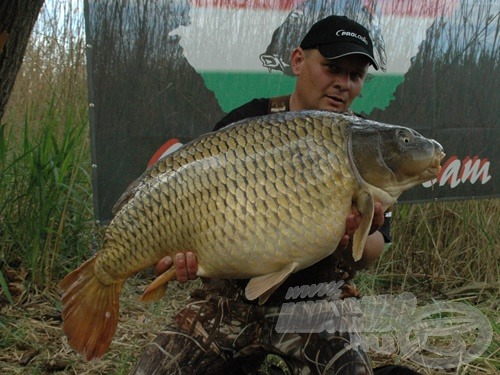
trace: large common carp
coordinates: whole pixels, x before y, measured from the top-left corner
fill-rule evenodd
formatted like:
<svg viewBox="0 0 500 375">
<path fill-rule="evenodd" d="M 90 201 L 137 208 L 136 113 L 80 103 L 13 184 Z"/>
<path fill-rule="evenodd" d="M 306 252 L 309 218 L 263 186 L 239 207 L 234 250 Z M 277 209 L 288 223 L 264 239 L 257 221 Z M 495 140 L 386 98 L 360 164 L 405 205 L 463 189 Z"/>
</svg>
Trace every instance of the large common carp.
<svg viewBox="0 0 500 375">
<path fill-rule="evenodd" d="M 353 237 L 353 254 L 355 261 L 361 257 L 372 220 L 375 202 L 381 202 L 383 209 L 393 204 L 403 191 L 437 176 L 443 154 L 441 145 L 408 128 L 383 124 L 347 115 L 315 111 L 303 111 L 278 114 L 244 120 L 194 140 L 149 168 L 127 191 L 120 200 L 119 209 L 106 231 L 101 250 L 62 281 L 64 330 L 72 347 L 90 359 L 99 358 L 106 352 L 115 332 L 119 315 L 119 294 L 125 280 L 142 269 L 151 266 L 166 255 L 174 256 L 177 252 L 194 251 L 198 262 L 198 275 L 213 278 L 250 278 L 245 294 L 249 300 L 259 298 L 262 303 L 291 273 L 307 267 L 331 254 L 336 248 L 345 232 L 346 219 L 354 202 L 362 215 L 361 224 Z M 147 290 L 143 299 L 150 300 L 158 298 L 165 292 L 166 282 L 176 274 L 172 269 L 156 280 Z"/>
</svg>

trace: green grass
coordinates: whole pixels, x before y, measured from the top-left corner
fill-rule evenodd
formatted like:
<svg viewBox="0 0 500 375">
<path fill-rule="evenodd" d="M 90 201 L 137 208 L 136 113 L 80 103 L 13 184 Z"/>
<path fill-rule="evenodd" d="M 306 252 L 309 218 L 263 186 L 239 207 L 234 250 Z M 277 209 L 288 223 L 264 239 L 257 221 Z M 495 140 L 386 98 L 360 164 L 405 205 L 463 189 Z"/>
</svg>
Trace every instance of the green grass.
<svg viewBox="0 0 500 375">
<path fill-rule="evenodd" d="M 8 267 L 22 267 L 30 270 L 29 279 L 31 285 L 40 288 L 44 288 L 50 285 L 61 276 L 62 272 L 74 266 L 73 258 L 81 258 L 88 253 L 92 224 L 92 208 L 89 154 L 87 147 L 87 117 L 81 110 L 72 106 L 57 108 L 55 97 L 50 97 L 44 108 L 44 113 L 36 122 L 36 127 L 32 126 L 37 113 L 28 110 L 23 124 L 12 125 L 8 128 L 2 125 L 3 144 L 0 150 L 0 196 L 2 197 L 0 207 L 0 256 Z"/>
<path fill-rule="evenodd" d="M 84 57 L 83 22 L 75 17 L 60 17 L 59 12 L 69 15 L 74 13 L 74 4 L 60 1 L 57 7 L 49 7 L 41 14 L 29 44 L 4 116 L 0 125 L 0 260 L 0 273 L 6 281 L 1 283 L 1 289 L 7 298 L 11 297 L 12 282 L 16 283 L 15 292 L 37 290 L 43 290 L 53 285 L 67 271 L 89 254 L 93 224 L 88 114 L 87 105 L 86 70 Z M 11 280 L 16 270 L 19 275 L 18 280 Z"/>
</svg>

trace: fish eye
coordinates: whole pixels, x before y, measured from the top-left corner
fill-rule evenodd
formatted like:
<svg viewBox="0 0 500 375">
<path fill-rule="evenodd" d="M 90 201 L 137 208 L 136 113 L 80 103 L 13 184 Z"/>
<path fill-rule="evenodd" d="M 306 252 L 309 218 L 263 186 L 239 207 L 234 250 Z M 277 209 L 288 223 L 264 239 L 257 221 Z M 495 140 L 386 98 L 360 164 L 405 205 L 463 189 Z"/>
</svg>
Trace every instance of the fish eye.
<svg viewBox="0 0 500 375">
<path fill-rule="evenodd" d="M 410 140 L 410 135 L 405 131 L 404 130 L 400 130 L 399 132 L 398 130 L 398 136 L 401 141 L 405 143 L 409 143 L 411 139 Z"/>
</svg>

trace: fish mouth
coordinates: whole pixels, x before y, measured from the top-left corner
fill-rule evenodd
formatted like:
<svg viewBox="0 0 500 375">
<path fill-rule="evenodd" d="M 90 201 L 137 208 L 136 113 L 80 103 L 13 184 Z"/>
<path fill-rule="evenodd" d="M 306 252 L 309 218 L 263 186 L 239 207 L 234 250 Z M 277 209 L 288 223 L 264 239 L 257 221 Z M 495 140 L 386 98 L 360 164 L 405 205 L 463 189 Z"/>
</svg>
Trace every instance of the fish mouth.
<svg viewBox="0 0 500 375">
<path fill-rule="evenodd" d="M 441 162 L 444 158 L 447 155 L 441 150 L 443 149 L 438 149 L 434 157 L 428 167 L 426 171 L 426 175 L 427 173 L 431 178 L 436 177 L 437 177 L 442 168 L 441 163 Z"/>
</svg>

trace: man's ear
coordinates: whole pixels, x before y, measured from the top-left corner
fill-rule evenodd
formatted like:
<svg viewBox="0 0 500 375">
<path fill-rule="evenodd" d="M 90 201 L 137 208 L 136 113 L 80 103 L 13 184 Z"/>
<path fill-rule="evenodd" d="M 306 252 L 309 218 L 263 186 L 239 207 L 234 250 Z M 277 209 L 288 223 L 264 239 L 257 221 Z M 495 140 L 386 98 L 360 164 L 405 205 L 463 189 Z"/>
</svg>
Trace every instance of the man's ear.
<svg viewBox="0 0 500 375">
<path fill-rule="evenodd" d="M 302 48 L 298 47 L 293 50 L 293 51 L 291 55 L 291 64 L 292 70 L 295 76 L 299 75 L 301 71 L 303 63 L 305 59 L 305 52 Z"/>
</svg>

